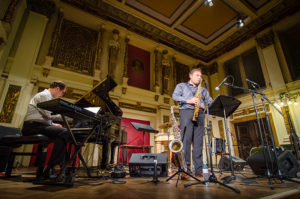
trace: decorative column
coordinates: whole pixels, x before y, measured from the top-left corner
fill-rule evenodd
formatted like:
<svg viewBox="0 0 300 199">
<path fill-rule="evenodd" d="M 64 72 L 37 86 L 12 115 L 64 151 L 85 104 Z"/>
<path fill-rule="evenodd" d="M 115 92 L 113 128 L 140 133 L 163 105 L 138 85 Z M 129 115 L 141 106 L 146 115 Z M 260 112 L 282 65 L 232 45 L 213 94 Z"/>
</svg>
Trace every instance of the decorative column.
<svg viewBox="0 0 300 199">
<path fill-rule="evenodd" d="M 103 44 L 103 37 L 105 29 L 104 30 L 104 25 L 101 25 L 100 29 L 98 33 L 97 39 L 97 43 L 95 57 L 94 70 L 94 77 L 98 79 L 100 78 L 101 68 L 100 69 L 101 63 L 101 58 L 103 47 L 102 48 Z"/>
<path fill-rule="evenodd" d="M 31 79 L 32 73 L 37 57 L 44 34 L 48 19 L 55 10 L 55 4 L 51 1 L 40 1 L 28 0 L 30 10 L 28 15 L 27 20 L 24 25 L 24 28 L 19 41 L 14 58 L 9 71 L 8 72 L 8 79 L 4 87 L 4 91 L 1 97 L 0 102 L 0 107 L 6 107 L 5 113 L 6 112 L 12 111 L 13 117 L 9 120 L 3 121 L 1 122 L 9 123 L 10 126 L 19 127 L 21 126 L 31 95 L 33 87 L 31 83 Z"/>
<path fill-rule="evenodd" d="M 117 67 L 119 51 L 120 49 L 119 36 L 119 32 L 116 28 L 115 30 L 114 28 L 112 38 L 109 42 L 108 63 L 108 73 L 115 81 L 115 72 Z"/>
<path fill-rule="evenodd" d="M 127 69 L 128 59 L 128 44 L 130 40 L 129 37 L 129 35 L 127 35 L 125 39 L 125 50 L 124 57 L 123 72 L 123 84 L 126 85 L 127 85 L 128 79 Z"/>
<path fill-rule="evenodd" d="M 170 73 L 171 71 L 170 70 L 171 66 L 170 68 L 170 63 L 167 53 L 168 55 L 168 51 L 167 50 L 163 50 L 162 55 L 162 63 L 161 61 L 162 69 L 162 94 L 168 94 L 168 92 Z"/>
<path fill-rule="evenodd" d="M 176 73 L 177 73 L 175 64 L 176 60 L 175 54 L 173 57 L 172 55 L 171 61 L 172 59 L 171 63 L 173 71 L 173 82 L 174 90 L 177 84 L 177 78 Z"/>
<path fill-rule="evenodd" d="M 285 83 L 282 74 L 275 48 L 274 41 L 274 33 L 271 31 L 267 33 L 256 39 L 258 45 L 261 49 L 264 60 L 270 80 L 270 82 L 274 91 L 285 87 Z"/>
<path fill-rule="evenodd" d="M 155 58 L 155 78 L 154 91 L 158 93 L 160 88 L 159 85 L 158 74 L 159 76 L 159 69 L 158 54 L 158 50 L 156 49 L 154 50 Z"/>
</svg>

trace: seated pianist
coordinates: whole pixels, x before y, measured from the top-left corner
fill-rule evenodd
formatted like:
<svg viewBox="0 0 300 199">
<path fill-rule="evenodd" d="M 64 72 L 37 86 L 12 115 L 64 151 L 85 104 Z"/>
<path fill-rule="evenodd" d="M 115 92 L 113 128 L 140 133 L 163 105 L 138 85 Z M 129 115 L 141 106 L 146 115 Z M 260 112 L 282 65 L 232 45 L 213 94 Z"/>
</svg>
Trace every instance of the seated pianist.
<svg viewBox="0 0 300 199">
<path fill-rule="evenodd" d="M 54 147 L 47 167 L 44 171 L 42 177 L 46 178 L 55 178 L 57 177 L 55 169 L 55 165 L 63 165 L 67 158 L 66 153 L 66 149 L 67 143 L 69 139 L 69 134 L 66 128 L 63 128 L 61 124 L 54 123 L 53 121 L 61 121 L 62 119 L 60 115 L 51 115 L 51 112 L 37 107 L 38 103 L 50 100 L 57 98 L 62 97 L 66 91 L 66 85 L 61 81 L 55 81 L 50 84 L 50 88 L 36 94 L 30 101 L 27 112 L 25 116 L 22 132 L 24 136 L 28 136 L 38 134 L 42 134 L 48 137 L 54 142 Z"/>
</svg>

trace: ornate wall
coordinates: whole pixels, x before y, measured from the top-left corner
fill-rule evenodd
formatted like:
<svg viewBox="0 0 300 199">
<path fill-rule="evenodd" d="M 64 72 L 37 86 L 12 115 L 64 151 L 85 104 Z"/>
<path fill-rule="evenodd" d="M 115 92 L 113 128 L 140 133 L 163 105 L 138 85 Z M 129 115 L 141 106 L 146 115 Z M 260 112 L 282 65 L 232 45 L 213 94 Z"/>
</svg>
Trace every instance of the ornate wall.
<svg viewBox="0 0 300 199">
<path fill-rule="evenodd" d="M 12 10 L 14 20 L 10 21 L 11 29 L 5 45 L 0 44 L 0 71 L 1 75 L 0 84 L 0 121 L 2 125 L 21 127 L 29 100 L 37 92 L 40 87 L 47 88 L 53 80 L 61 79 L 69 86 L 65 98 L 71 102 L 73 102 L 92 88 L 98 82 L 108 74 L 113 76 L 118 85 L 110 94 L 115 103 L 121 107 L 124 113 L 124 117 L 149 121 L 151 126 L 156 130 L 170 116 L 170 106 L 174 104 L 171 95 L 176 83 L 187 79 L 186 74 L 193 66 L 201 66 L 203 70 L 203 77 L 208 81 L 211 95 L 215 97 L 219 94 L 227 94 L 226 87 L 222 86 L 220 92 L 213 89 L 225 78 L 224 63 L 228 60 L 254 47 L 257 49 L 267 87 L 264 91 L 273 103 L 279 99 L 279 94 L 284 91 L 293 95 L 299 91 L 300 81 L 288 82 L 288 69 L 277 33 L 295 25 L 299 20 L 299 15 L 293 16 L 288 19 L 284 19 L 272 27 L 262 31 L 244 42 L 239 46 L 208 63 L 203 63 L 162 44 L 149 39 L 106 20 L 97 17 L 63 3 L 55 5 L 45 0 L 42 7 L 38 1 L 30 1 L 32 10 L 24 10 L 27 8 L 26 1 L 20 1 Z M 146 90 L 128 85 L 128 44 L 137 47 L 150 53 L 150 88 Z M 253 116 L 253 112 L 244 110 L 250 110 L 252 106 L 251 97 L 247 95 L 238 97 L 243 102 L 234 116 L 229 118 L 230 128 L 235 136 L 234 123 L 238 121 L 246 120 Z M 270 106 L 269 112 L 273 120 L 273 128 L 279 144 L 287 143 L 288 132 L 284 122 L 275 109 Z M 160 152 L 168 147 L 162 147 L 160 142 L 166 140 L 166 132 L 161 129 L 158 135 L 151 134 L 150 145 L 154 145 L 157 139 L 158 146 L 152 148 L 153 152 Z M 221 118 L 215 117 L 210 117 L 214 136 L 219 137 L 224 133 L 224 125 Z M 299 105 L 288 105 L 296 131 L 300 137 L 300 125 L 296 118 L 300 117 Z"/>
</svg>

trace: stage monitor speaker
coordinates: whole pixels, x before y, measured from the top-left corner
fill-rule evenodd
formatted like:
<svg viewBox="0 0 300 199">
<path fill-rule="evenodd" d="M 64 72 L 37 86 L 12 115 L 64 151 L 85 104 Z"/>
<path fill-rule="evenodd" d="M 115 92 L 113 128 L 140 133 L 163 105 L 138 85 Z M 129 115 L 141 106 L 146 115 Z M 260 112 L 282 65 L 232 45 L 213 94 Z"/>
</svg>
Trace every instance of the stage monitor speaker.
<svg viewBox="0 0 300 199">
<path fill-rule="evenodd" d="M 133 153 L 130 159 L 129 164 L 129 168 L 130 176 L 133 177 L 142 177 L 140 176 L 146 177 L 153 176 L 154 174 L 154 164 L 155 166 L 154 160 L 157 160 L 157 176 L 163 177 L 167 177 L 167 155 L 165 154 L 144 153 L 143 153 Z"/>
<path fill-rule="evenodd" d="M 299 164 L 297 160 L 290 150 L 285 150 L 287 151 L 277 151 L 278 155 L 278 162 L 279 162 L 282 174 L 289 177 L 296 177 L 297 173 L 300 169 L 300 168 Z M 251 155 L 247 160 L 248 163 L 253 171 L 256 175 L 265 176 L 266 174 L 266 165 L 264 155 L 262 151 L 258 151 Z M 271 161 L 268 161 L 269 163 L 269 169 L 271 173 L 275 175 L 277 171 L 277 167 L 274 156 L 274 152 L 270 150 L 271 157 Z M 266 150 L 266 154 L 267 160 L 269 160 L 270 159 L 267 151 Z"/>
<path fill-rule="evenodd" d="M 227 171 L 230 171 L 231 169 L 230 156 L 228 155 L 223 155 L 220 160 L 218 165 L 219 169 Z M 238 157 L 234 156 L 232 156 L 232 158 L 233 166 L 234 170 L 238 171 L 243 170 L 244 166 L 248 163 L 246 161 Z"/>
</svg>

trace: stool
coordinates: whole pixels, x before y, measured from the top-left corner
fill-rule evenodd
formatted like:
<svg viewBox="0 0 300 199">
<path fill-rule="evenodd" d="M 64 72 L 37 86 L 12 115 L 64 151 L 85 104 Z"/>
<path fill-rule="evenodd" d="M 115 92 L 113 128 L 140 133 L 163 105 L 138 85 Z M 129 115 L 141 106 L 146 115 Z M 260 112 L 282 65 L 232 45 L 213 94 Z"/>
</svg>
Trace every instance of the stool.
<svg viewBox="0 0 300 199">
<path fill-rule="evenodd" d="M 22 136 L 22 134 L 20 130 L 16 128 L 12 128 L 8 127 L 0 126 L 0 146 L 4 147 L 8 147 L 9 154 L 8 157 L 5 168 L 5 177 L 10 177 L 11 175 L 12 170 L 14 161 L 15 160 L 15 156 L 19 155 L 30 156 L 37 156 L 38 166 L 38 168 L 36 176 L 38 177 L 42 174 L 44 167 L 44 163 L 43 150 L 49 143 L 50 142 L 48 137 L 40 134 L 29 136 Z M 22 152 L 13 152 L 14 148 L 18 148 L 24 144 L 38 144 L 38 150 L 36 153 Z"/>
</svg>

